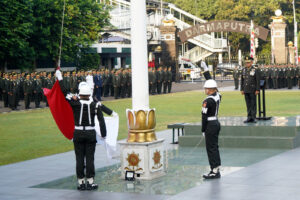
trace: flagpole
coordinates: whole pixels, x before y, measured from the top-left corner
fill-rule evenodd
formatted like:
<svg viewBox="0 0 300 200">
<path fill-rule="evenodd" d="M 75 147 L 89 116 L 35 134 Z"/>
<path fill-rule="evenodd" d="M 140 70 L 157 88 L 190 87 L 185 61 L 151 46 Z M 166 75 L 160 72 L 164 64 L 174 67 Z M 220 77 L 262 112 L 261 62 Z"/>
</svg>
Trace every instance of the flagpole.
<svg viewBox="0 0 300 200">
<path fill-rule="evenodd" d="M 293 7 L 294 23 L 294 38 L 295 54 L 295 64 L 298 65 L 298 38 L 297 23 L 296 19 L 295 6 L 295 0 L 293 0 Z"/>
<path fill-rule="evenodd" d="M 251 20 L 251 24 L 250 37 L 250 58 L 251 56 L 254 60 L 254 62 L 256 62 L 255 55 L 256 51 L 255 53 L 255 36 L 254 25 L 253 20 Z"/>
<path fill-rule="evenodd" d="M 58 59 L 57 68 L 60 69 L 61 61 L 62 45 L 63 31 L 64 25 L 64 21 L 65 5 L 65 0 L 64 0 L 63 11 L 62 15 L 61 30 L 60 40 L 59 51 L 59 55 Z"/>
</svg>

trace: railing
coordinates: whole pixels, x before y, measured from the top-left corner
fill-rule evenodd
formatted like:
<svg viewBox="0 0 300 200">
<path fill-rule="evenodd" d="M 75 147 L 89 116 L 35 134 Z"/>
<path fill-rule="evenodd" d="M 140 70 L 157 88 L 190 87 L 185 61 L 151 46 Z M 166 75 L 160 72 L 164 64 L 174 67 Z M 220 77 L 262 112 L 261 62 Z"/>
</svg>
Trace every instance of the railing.
<svg viewBox="0 0 300 200">
<path fill-rule="evenodd" d="M 188 59 L 192 61 L 191 62 L 195 63 L 208 56 L 212 54 L 213 53 L 209 51 L 202 48 L 198 46 L 195 47 L 185 52 L 183 57 Z"/>
</svg>

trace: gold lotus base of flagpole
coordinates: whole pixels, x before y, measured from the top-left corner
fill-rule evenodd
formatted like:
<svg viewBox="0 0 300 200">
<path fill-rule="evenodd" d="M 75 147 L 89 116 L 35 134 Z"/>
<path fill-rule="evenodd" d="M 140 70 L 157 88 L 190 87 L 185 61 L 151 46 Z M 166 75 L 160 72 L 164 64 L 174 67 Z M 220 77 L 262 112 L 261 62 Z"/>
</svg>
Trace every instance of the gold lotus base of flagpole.
<svg viewBox="0 0 300 200">
<path fill-rule="evenodd" d="M 140 143 L 156 141 L 157 139 L 155 133 L 155 128 L 154 130 L 156 123 L 155 114 L 155 110 L 153 109 L 149 109 L 151 110 L 138 110 L 140 111 L 127 110 L 127 117 L 129 130 L 127 142 L 131 143 L 136 142 Z"/>
</svg>

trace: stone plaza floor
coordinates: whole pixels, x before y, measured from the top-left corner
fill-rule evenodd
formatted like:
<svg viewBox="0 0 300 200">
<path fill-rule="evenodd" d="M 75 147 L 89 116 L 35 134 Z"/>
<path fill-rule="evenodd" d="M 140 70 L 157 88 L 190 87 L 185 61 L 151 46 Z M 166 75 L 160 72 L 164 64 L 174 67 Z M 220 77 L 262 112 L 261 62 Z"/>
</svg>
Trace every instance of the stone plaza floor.
<svg viewBox="0 0 300 200">
<path fill-rule="evenodd" d="M 210 199 L 214 200 L 221 199 L 235 199 L 239 200 L 246 199 L 290 199 L 300 199 L 300 159 L 298 159 L 300 152 L 300 148 L 291 150 L 279 149 L 243 149 L 221 148 L 222 170 L 222 178 L 218 180 L 208 181 L 203 181 L 201 175 L 209 171 L 206 152 L 204 148 L 194 147 L 181 147 L 171 144 L 171 130 L 165 130 L 157 133 L 158 138 L 165 138 L 165 145 L 168 160 L 167 175 L 150 181 L 138 181 L 130 182 L 120 179 L 120 164 L 119 160 L 107 161 L 103 146 L 97 146 L 95 161 L 96 169 L 96 181 L 99 185 L 99 189 L 93 192 L 87 191 L 80 192 L 76 190 L 75 163 L 75 156 L 73 151 L 26 161 L 8 165 L 0 166 L 0 200 L 17 199 L 25 200 L 30 199 L 98 199 L 147 199 L 181 199 Z"/>
</svg>

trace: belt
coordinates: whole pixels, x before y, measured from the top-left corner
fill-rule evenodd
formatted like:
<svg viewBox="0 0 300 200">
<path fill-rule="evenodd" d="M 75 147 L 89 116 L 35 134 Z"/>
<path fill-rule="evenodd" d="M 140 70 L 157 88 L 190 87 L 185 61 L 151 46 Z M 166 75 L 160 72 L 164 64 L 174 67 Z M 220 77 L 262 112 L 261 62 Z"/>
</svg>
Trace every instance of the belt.
<svg viewBox="0 0 300 200">
<path fill-rule="evenodd" d="M 78 130 L 95 130 L 95 127 L 93 126 L 75 126 L 75 129 Z"/>
<path fill-rule="evenodd" d="M 217 117 L 208 117 L 207 119 L 208 121 L 212 121 L 217 120 Z"/>
</svg>

